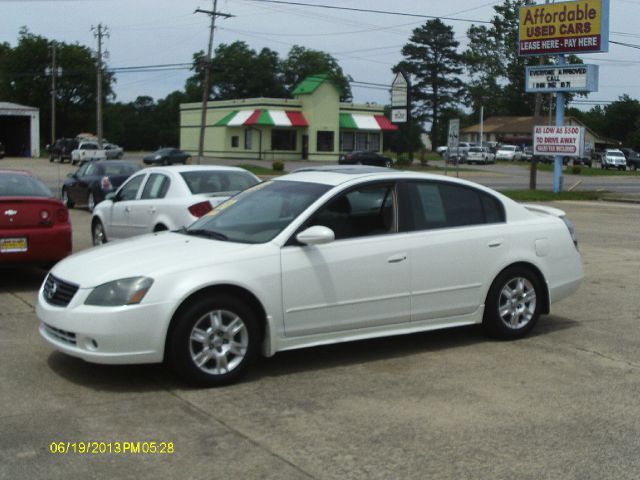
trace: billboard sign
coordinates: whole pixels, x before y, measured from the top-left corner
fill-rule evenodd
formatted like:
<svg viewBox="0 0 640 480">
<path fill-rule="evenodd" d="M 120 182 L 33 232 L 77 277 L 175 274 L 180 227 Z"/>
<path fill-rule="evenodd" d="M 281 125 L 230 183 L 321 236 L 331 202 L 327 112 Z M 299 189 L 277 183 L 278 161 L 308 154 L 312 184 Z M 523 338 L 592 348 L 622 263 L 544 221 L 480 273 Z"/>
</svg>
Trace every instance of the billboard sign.
<svg viewBox="0 0 640 480">
<path fill-rule="evenodd" d="M 608 52 L 609 34 L 609 0 L 583 0 L 578 1 L 522 6 L 519 12 L 519 42 L 518 47 L 520 56 L 570 54 Z"/>
<path fill-rule="evenodd" d="M 525 67 L 525 91 L 531 93 L 564 92 L 592 92 L 598 90 L 598 75 L 599 69 L 597 65 L 588 65 L 577 64 L 573 65 L 557 65 Z"/>
<path fill-rule="evenodd" d="M 543 156 L 558 155 L 572 157 L 584 157 L 584 127 L 574 126 L 535 126 L 533 134 L 533 154 Z"/>
</svg>

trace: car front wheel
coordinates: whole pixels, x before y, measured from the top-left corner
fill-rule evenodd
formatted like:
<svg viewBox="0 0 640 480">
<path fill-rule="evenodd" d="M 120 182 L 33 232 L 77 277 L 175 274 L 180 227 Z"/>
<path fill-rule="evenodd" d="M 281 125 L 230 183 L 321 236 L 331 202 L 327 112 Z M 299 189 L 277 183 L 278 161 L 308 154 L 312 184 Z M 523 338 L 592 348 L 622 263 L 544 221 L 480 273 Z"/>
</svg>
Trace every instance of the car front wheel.
<svg viewBox="0 0 640 480">
<path fill-rule="evenodd" d="M 108 241 L 102 222 L 98 219 L 94 219 L 92 226 L 92 242 L 94 246 L 102 245 Z"/>
<path fill-rule="evenodd" d="M 183 310 L 176 319 L 176 324 L 168 340 L 167 361 L 180 377 L 194 384 L 213 387 L 232 383 L 241 376 L 259 351 L 259 328 L 255 313 L 243 302 L 236 298 L 218 294 L 202 298 Z"/>
<path fill-rule="evenodd" d="M 542 288 L 538 279 L 530 270 L 520 267 L 513 267 L 504 271 L 494 280 L 487 297 L 483 322 L 484 329 L 492 336 L 504 339 L 512 339 L 519 338 L 527 334 L 534 326 L 538 320 L 542 301 Z"/>
</svg>

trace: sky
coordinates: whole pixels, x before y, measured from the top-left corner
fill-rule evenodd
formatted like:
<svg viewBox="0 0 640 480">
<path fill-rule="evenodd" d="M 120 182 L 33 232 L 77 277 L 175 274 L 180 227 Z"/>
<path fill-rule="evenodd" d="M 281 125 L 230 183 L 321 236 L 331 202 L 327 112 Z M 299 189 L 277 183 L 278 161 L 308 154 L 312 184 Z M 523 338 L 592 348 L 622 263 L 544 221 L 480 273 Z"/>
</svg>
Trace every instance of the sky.
<svg viewBox="0 0 640 480">
<path fill-rule="evenodd" d="M 109 38 L 105 38 L 104 47 L 108 51 L 107 65 L 112 68 L 190 63 L 194 52 L 206 49 L 209 35 L 209 16 L 193 12 L 198 8 L 212 10 L 213 0 L 0 0 L 0 41 L 15 45 L 20 27 L 26 26 L 30 32 L 61 42 L 78 43 L 97 50 L 97 42 L 91 29 L 100 23 L 108 27 Z M 243 41 L 257 51 L 265 47 L 277 51 L 282 59 L 295 44 L 329 53 L 337 59 L 344 72 L 358 82 L 390 85 L 393 79 L 391 68 L 402 59 L 401 50 L 413 31 L 427 20 L 422 18 L 333 10 L 289 5 L 261 3 L 253 0 L 218 0 L 218 11 L 234 15 L 229 19 L 217 18 L 213 45 Z M 466 30 L 476 21 L 489 21 L 494 13 L 493 7 L 504 1 L 467 0 L 299 0 L 308 3 L 390 11 L 432 16 L 461 18 L 466 21 L 443 20 L 453 27 L 455 36 L 463 48 L 467 45 Z M 584 62 L 600 66 L 599 91 L 589 94 L 588 102 L 611 102 L 626 94 L 640 100 L 640 49 L 611 44 L 608 53 L 582 55 Z M 184 69 L 137 73 L 116 73 L 116 101 L 129 102 L 142 94 L 158 100 L 175 90 L 182 89 L 191 72 Z M 636 28 L 640 0 L 611 0 L 610 39 L 640 46 L 640 30 Z M 351 85 L 355 103 L 389 103 L 388 88 L 372 85 Z M 588 110 L 593 104 L 582 102 L 578 107 Z"/>
</svg>

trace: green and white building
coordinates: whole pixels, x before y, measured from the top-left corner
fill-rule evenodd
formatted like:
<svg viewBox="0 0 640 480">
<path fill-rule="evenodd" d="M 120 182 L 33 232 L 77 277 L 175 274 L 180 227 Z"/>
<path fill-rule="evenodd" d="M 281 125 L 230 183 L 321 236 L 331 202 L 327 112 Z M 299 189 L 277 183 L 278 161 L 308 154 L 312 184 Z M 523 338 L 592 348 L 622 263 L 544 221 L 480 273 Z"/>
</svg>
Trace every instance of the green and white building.
<svg viewBox="0 0 640 480">
<path fill-rule="evenodd" d="M 312 160 L 337 160 L 341 153 L 362 150 L 381 152 L 383 148 L 383 131 L 398 130 L 384 115 L 383 107 L 378 105 L 362 105 L 340 102 L 340 92 L 329 79 L 327 75 L 315 75 L 307 78 L 295 88 L 292 99 L 258 98 L 208 102 L 204 146 L 204 155 L 218 157 L 275 160 L 307 159 Z M 197 155 L 202 107 L 201 103 L 181 104 L 180 119 L 180 143 L 183 150 Z"/>
</svg>

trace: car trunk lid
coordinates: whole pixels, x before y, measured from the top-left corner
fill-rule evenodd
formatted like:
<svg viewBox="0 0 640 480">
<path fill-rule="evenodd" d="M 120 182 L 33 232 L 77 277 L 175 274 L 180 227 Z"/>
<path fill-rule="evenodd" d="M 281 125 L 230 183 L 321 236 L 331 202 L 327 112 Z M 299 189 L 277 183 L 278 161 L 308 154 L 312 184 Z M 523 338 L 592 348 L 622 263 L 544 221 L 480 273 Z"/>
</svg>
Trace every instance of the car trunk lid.
<svg viewBox="0 0 640 480">
<path fill-rule="evenodd" d="M 3 197 L 0 201 L 0 230 L 4 230 L 29 227 L 49 227 L 58 217 L 58 211 L 64 208 L 58 200 L 45 198 Z"/>
</svg>

